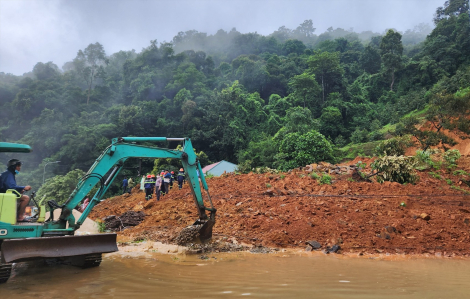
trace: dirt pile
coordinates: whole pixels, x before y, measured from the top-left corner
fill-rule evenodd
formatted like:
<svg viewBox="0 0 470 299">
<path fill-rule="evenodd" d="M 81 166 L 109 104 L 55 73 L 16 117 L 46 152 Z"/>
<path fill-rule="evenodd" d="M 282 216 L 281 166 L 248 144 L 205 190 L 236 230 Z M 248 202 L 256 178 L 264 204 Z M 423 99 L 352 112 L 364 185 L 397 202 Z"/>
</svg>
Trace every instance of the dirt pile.
<svg viewBox="0 0 470 299">
<path fill-rule="evenodd" d="M 307 171 L 295 171 L 279 174 L 255 174 L 239 175 L 231 174 L 209 179 L 208 183 L 213 203 L 218 210 L 214 229 L 214 240 L 221 243 L 273 247 L 285 247 L 304 248 L 307 241 L 315 240 L 325 249 L 338 245 L 343 252 L 368 253 L 393 253 L 447 255 L 470 255 L 470 195 L 470 189 L 462 180 L 468 180 L 470 169 L 470 156 L 464 156 L 459 161 L 459 172 L 449 172 L 445 170 L 419 172 L 420 179 L 416 185 L 403 185 L 387 182 L 383 183 L 353 182 L 351 173 L 330 174 L 333 179 L 331 185 L 322 185 Z M 181 190 L 173 190 L 160 201 L 145 201 L 143 192 L 136 187 L 131 194 L 108 199 L 95 207 L 90 217 L 96 220 L 111 215 L 120 215 L 128 211 L 141 212 L 147 215 L 139 225 L 125 229 L 120 234 L 131 238 L 174 243 L 177 235 L 185 227 L 192 224 L 198 216 L 189 186 L 185 185 Z M 353 161 L 344 165 L 354 164 L 359 161 Z M 368 159 L 361 159 L 364 163 L 369 163 Z"/>
</svg>

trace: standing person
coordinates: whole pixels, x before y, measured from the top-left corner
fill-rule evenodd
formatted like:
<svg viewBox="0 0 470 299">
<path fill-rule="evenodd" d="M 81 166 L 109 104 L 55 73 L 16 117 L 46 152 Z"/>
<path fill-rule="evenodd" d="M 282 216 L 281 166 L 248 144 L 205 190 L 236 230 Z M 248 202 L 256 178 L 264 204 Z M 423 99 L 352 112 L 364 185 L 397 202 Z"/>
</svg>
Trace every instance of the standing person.
<svg viewBox="0 0 470 299">
<path fill-rule="evenodd" d="M 170 183 L 170 188 L 171 190 L 173 186 L 174 176 L 174 171 L 170 171 L 172 172 L 169 174 L 171 174 Z"/>
<path fill-rule="evenodd" d="M 160 173 L 161 181 L 161 188 L 162 196 L 164 196 L 167 192 L 167 190 L 165 188 L 164 180 L 163 178 L 165 174 L 166 173 L 162 172 Z"/>
<path fill-rule="evenodd" d="M 152 197 L 153 189 L 155 182 L 152 178 L 150 174 L 146 176 L 148 177 L 147 178 L 144 183 L 146 197 L 145 198 L 147 201 Z"/>
<path fill-rule="evenodd" d="M 122 186 L 123 190 L 122 194 L 126 193 L 128 188 L 128 180 L 126 176 L 122 182 Z"/>
<path fill-rule="evenodd" d="M 182 189 L 183 184 L 185 180 L 185 176 L 184 169 L 182 168 L 180 168 L 180 170 L 177 176 L 178 183 L 179 189 Z"/>
<path fill-rule="evenodd" d="M 7 164 L 7 170 L 0 175 L 0 193 L 5 193 L 9 189 L 13 189 L 22 194 L 25 191 L 31 190 L 31 186 L 18 186 L 16 183 L 16 174 L 19 174 L 21 169 L 22 163 L 19 159 L 10 159 Z M 19 201 L 19 205 L 17 211 L 17 222 L 31 222 L 25 216 L 25 211 L 26 207 L 29 203 L 30 199 L 27 195 L 21 195 Z"/>
<path fill-rule="evenodd" d="M 169 188 L 171 180 L 171 175 L 168 170 L 165 170 L 164 179 L 165 190 L 168 195 L 169 192 Z"/>
<path fill-rule="evenodd" d="M 161 176 L 159 175 L 157 175 L 155 184 L 155 188 L 156 200 L 159 201 L 160 199 L 161 192 L 162 182 L 163 181 Z"/>
<path fill-rule="evenodd" d="M 134 186 L 134 182 L 131 176 L 128 181 L 128 193 L 131 194 L 132 189 Z"/>
<path fill-rule="evenodd" d="M 140 190 L 144 191 L 145 189 L 144 184 L 145 186 L 145 177 L 146 179 L 145 175 L 143 175 L 141 181 L 140 186 Z"/>
</svg>

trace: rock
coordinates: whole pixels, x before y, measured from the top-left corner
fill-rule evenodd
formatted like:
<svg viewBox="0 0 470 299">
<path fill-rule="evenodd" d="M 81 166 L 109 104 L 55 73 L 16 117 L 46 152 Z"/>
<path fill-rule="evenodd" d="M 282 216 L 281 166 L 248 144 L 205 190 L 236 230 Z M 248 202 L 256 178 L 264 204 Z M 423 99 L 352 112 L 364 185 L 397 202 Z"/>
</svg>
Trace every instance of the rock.
<svg viewBox="0 0 470 299">
<path fill-rule="evenodd" d="M 318 249 L 322 247 L 322 245 L 318 242 L 315 240 L 310 240 L 312 241 L 308 241 L 305 243 L 309 246 L 313 248 L 311 249 Z"/>
<path fill-rule="evenodd" d="M 327 249 L 327 253 L 336 253 L 342 248 L 338 245 L 336 244 L 331 247 L 328 247 Z"/>
<path fill-rule="evenodd" d="M 385 229 L 388 233 L 394 233 L 396 232 L 396 228 L 392 226 L 386 226 Z"/>
<path fill-rule="evenodd" d="M 427 221 L 430 220 L 430 216 L 428 214 L 424 213 L 423 212 L 420 216 L 420 218 Z"/>
<path fill-rule="evenodd" d="M 274 196 L 275 194 L 274 190 L 273 189 L 269 189 L 262 193 L 263 195 Z"/>
<path fill-rule="evenodd" d="M 239 202 L 235 205 L 238 206 L 239 206 L 243 204 L 243 202 Z"/>
</svg>

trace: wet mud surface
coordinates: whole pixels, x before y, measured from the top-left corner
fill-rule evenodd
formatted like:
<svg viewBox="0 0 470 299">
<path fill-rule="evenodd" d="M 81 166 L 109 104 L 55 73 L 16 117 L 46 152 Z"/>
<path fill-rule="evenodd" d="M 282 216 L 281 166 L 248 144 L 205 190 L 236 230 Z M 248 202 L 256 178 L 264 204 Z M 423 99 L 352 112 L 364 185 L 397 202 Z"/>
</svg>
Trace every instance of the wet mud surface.
<svg viewBox="0 0 470 299">
<path fill-rule="evenodd" d="M 287 248 L 326 251 L 339 247 L 336 253 L 372 254 L 376 253 L 407 254 L 429 254 L 433 256 L 468 256 L 470 252 L 470 188 L 462 182 L 469 179 L 445 170 L 438 171 L 440 179 L 426 171 L 419 172 L 420 179 L 416 185 L 401 185 L 397 183 L 353 182 L 352 173 L 331 174 L 333 181 L 331 185 L 321 185 L 305 170 L 279 174 L 247 174 L 241 175 L 229 174 L 207 180 L 211 196 L 217 210 L 216 223 L 213 229 L 213 242 L 207 245 L 188 244 L 196 252 L 245 250 L 249 248 L 265 248 L 269 251 L 278 248 Z M 193 223 L 198 216 L 189 186 L 185 185 L 181 190 L 173 190 L 160 201 L 145 201 L 145 194 L 136 187 L 131 194 L 112 198 L 96 205 L 89 218 L 102 220 L 111 215 L 119 215 L 131 211 L 145 214 L 143 221 L 136 225 L 123 227 L 118 235 L 133 240 L 149 240 L 173 244 L 180 243 L 177 238 L 182 229 Z M 459 168 L 470 173 L 470 156 L 463 156 L 459 162 Z M 320 245 L 314 248 L 307 243 L 315 241 Z M 370 164 L 368 158 L 361 158 L 363 162 Z M 354 160 L 347 165 L 358 162 Z"/>
</svg>

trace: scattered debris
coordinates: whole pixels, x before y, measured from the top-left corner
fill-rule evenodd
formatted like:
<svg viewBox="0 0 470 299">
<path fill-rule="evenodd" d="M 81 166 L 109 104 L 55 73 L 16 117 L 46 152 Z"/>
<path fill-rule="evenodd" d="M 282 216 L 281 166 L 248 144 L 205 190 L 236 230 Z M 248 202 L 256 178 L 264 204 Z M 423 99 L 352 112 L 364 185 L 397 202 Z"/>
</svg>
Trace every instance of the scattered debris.
<svg viewBox="0 0 470 299">
<path fill-rule="evenodd" d="M 145 218 L 145 214 L 141 211 L 137 212 L 133 211 L 127 211 L 120 216 L 112 215 L 106 217 L 102 219 L 105 224 L 106 229 L 114 231 L 117 230 L 122 230 L 132 226 L 136 226 L 140 224 Z"/>
</svg>

